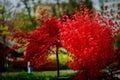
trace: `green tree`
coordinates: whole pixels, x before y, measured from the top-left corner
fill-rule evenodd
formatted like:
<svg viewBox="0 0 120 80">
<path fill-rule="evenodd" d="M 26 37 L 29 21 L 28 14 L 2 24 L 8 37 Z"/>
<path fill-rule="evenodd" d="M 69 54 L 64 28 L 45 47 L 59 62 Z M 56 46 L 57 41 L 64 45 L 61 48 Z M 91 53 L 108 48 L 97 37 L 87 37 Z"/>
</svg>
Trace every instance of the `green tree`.
<svg viewBox="0 0 120 80">
<path fill-rule="evenodd" d="M 8 0 L 1 0 L 0 3 L 0 25 L 5 26 L 5 22 L 10 20 L 14 17 L 12 16 L 15 15 L 15 9 L 13 4 Z"/>
<path fill-rule="evenodd" d="M 74 13 L 74 9 L 79 7 L 79 3 L 75 0 L 69 0 L 68 7 L 69 5 L 69 9 L 67 10 L 69 10 L 69 14 L 73 14 Z"/>
<path fill-rule="evenodd" d="M 68 6 L 68 10 L 69 14 L 73 14 L 74 13 L 74 9 L 79 9 L 79 5 L 80 7 L 79 3 L 82 2 L 83 6 L 84 5 L 91 10 L 92 8 L 92 2 L 89 0 L 83 0 L 85 1 L 79 0 L 69 0 Z"/>
<path fill-rule="evenodd" d="M 15 15 L 18 17 L 14 18 L 13 22 L 14 20 L 14 25 L 16 28 L 17 29 L 29 31 L 31 31 L 34 27 L 31 22 L 28 15 L 22 12 L 20 12 Z"/>
<path fill-rule="evenodd" d="M 31 22 L 33 27 L 36 27 L 37 24 L 35 20 L 34 21 L 35 16 L 34 18 L 33 13 L 35 12 L 36 8 L 37 5 L 41 3 L 41 0 L 20 0 L 21 2 L 25 7 L 25 9 L 28 15 L 29 19 Z"/>
<path fill-rule="evenodd" d="M 5 66 L 6 62 L 5 63 L 6 59 L 6 55 L 7 57 L 6 50 L 6 37 L 9 33 L 8 34 L 8 29 L 7 22 L 11 20 L 13 17 L 14 14 L 15 16 L 14 8 L 13 4 L 8 0 L 0 0 L 0 39 L 3 43 L 2 50 L 0 50 L 0 60 L 1 58 L 0 62 L 1 66 L 0 64 L 1 69 L 0 72 L 5 70 Z"/>
</svg>

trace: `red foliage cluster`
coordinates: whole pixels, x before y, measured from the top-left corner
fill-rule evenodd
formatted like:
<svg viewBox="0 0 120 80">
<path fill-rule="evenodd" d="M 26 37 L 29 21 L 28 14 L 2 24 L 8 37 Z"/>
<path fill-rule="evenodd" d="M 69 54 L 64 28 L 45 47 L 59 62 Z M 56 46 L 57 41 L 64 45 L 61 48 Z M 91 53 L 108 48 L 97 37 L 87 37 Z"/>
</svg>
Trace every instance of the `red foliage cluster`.
<svg viewBox="0 0 120 80">
<path fill-rule="evenodd" d="M 29 43 L 26 50 L 26 55 L 25 59 L 31 61 L 31 65 L 33 68 L 37 68 L 45 62 L 43 61 L 47 61 L 46 60 L 47 55 L 49 55 L 50 48 L 53 44 L 54 46 L 57 41 L 58 43 L 58 33 L 59 29 L 58 26 L 58 22 L 57 18 L 53 18 L 49 20 L 46 20 L 41 27 L 37 28 L 34 30 L 33 31 L 31 37 L 29 41 Z"/>
<path fill-rule="evenodd" d="M 107 22 L 103 19 L 99 17 L 96 17 L 91 19 L 91 14 L 89 14 L 87 9 L 84 9 L 84 16 L 83 13 L 77 12 L 73 15 L 72 19 L 67 19 L 67 21 L 60 24 L 60 37 L 63 47 L 67 49 L 69 51 L 73 53 L 72 58 L 73 56 L 74 61 L 69 63 L 70 67 L 74 69 L 74 70 L 78 70 L 79 74 L 78 75 L 78 79 L 81 80 L 98 80 L 96 79 L 99 75 L 100 70 L 102 69 L 112 62 L 115 57 L 113 50 L 113 44 L 114 40 L 112 36 L 112 30 L 110 27 L 110 25 L 108 26 Z"/>
<path fill-rule="evenodd" d="M 14 49 L 22 48 L 20 47 L 27 46 L 28 41 L 30 38 L 31 34 L 29 32 L 23 31 L 19 30 L 21 31 L 15 30 L 11 31 L 12 33 L 12 35 L 11 40 L 15 40 L 16 44 L 15 42 L 14 47 L 17 47 Z"/>
<path fill-rule="evenodd" d="M 27 66 L 25 61 L 23 60 L 17 60 L 16 58 L 12 58 L 14 59 L 12 63 L 12 67 L 15 69 L 17 69 L 24 68 L 24 70 Z"/>
</svg>

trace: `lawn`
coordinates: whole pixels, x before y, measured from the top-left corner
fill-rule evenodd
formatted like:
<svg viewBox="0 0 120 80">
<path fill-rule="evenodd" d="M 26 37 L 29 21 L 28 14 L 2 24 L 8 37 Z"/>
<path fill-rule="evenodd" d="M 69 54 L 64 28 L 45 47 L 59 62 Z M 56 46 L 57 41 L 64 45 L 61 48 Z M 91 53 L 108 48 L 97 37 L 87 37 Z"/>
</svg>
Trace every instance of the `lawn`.
<svg viewBox="0 0 120 80">
<path fill-rule="evenodd" d="M 3 76 L 0 76 L 0 80 L 57 80 L 56 75 L 57 77 L 57 75 L 56 71 L 44 71 L 40 72 L 34 72 L 29 74 L 25 72 L 21 72 L 11 73 L 5 73 L 1 75 Z M 69 77 L 73 76 L 77 74 L 77 72 L 69 70 L 63 70 L 61 71 L 60 72 L 60 76 L 63 77 Z"/>
</svg>

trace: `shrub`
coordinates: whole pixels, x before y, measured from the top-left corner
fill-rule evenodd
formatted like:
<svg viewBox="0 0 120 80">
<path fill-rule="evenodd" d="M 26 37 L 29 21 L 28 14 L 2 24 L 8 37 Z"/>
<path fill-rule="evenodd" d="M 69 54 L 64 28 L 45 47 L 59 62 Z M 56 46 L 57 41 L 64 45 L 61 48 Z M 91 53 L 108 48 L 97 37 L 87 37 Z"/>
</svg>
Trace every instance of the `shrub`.
<svg viewBox="0 0 120 80">
<path fill-rule="evenodd" d="M 56 55 L 57 54 L 53 54 L 49 55 L 46 61 L 40 66 L 39 67 L 40 70 L 56 70 L 57 68 Z M 68 55 L 65 49 L 61 48 L 60 47 L 58 51 L 59 59 L 60 69 L 69 69 L 69 68 L 66 64 L 67 62 L 72 60 L 72 58 L 68 56 Z"/>
<path fill-rule="evenodd" d="M 64 54 L 60 53 L 59 55 L 59 59 L 60 69 L 67 69 L 68 68 L 66 64 L 67 62 L 72 60 L 72 58 L 71 58 L 66 54 Z M 53 55 L 48 56 L 48 59 L 53 60 L 51 61 L 56 62 L 56 54 L 51 54 Z"/>
</svg>

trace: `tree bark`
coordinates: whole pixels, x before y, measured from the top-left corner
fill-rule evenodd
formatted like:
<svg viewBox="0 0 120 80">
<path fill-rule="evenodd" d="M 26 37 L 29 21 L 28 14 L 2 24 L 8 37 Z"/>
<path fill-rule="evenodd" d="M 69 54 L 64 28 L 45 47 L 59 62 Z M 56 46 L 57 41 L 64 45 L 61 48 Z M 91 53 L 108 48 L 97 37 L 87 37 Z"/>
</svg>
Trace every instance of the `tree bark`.
<svg viewBox="0 0 120 80">
<path fill-rule="evenodd" d="M 59 61 L 58 50 L 58 46 L 56 46 L 56 56 L 57 68 L 57 77 L 60 77 L 60 73 L 59 66 Z"/>
</svg>

